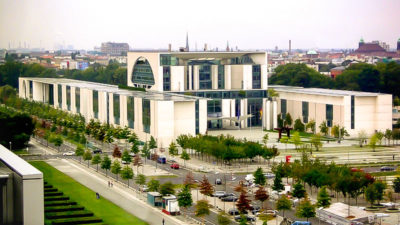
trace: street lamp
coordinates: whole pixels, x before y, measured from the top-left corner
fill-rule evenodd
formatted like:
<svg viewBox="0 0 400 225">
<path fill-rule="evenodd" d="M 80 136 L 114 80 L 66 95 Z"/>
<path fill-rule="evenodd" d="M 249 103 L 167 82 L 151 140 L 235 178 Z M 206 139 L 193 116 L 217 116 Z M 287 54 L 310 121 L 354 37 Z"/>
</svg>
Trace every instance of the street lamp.
<svg viewBox="0 0 400 225">
<path fill-rule="evenodd" d="M 12 142 L 10 140 L 9 145 L 10 147 L 10 151 L 12 151 Z"/>
</svg>

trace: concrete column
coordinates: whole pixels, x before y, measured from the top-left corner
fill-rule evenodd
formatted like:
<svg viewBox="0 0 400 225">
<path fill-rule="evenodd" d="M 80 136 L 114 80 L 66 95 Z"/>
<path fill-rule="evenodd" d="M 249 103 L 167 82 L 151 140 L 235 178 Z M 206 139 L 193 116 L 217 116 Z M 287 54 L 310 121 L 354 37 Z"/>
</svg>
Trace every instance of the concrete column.
<svg viewBox="0 0 400 225">
<path fill-rule="evenodd" d="M 196 66 L 193 66 L 194 72 L 193 70 L 194 77 L 193 75 L 194 80 L 193 78 L 194 86 L 193 84 L 194 90 L 199 90 L 199 65 L 194 65 Z"/>
<path fill-rule="evenodd" d="M 241 110 L 240 115 L 243 116 L 247 115 L 248 114 L 247 109 L 247 99 L 241 99 L 240 102 L 240 108 Z M 242 120 L 241 125 L 242 128 L 246 128 L 247 126 L 247 118 L 246 120 Z"/>
<path fill-rule="evenodd" d="M 261 89 L 268 89 L 268 69 L 267 65 L 261 65 Z"/>
<path fill-rule="evenodd" d="M 231 65 L 225 65 L 224 68 L 224 74 L 225 88 L 226 90 L 230 90 L 231 88 Z"/>
<path fill-rule="evenodd" d="M 33 99 L 34 101 L 43 102 L 43 87 L 42 83 L 37 82 L 33 82 L 32 89 L 33 87 Z"/>
<path fill-rule="evenodd" d="M 71 97 L 71 112 L 73 113 L 77 113 L 76 102 L 75 87 L 71 87 L 70 91 Z"/>
<path fill-rule="evenodd" d="M 211 68 L 211 75 L 212 85 L 212 89 L 218 89 L 218 65 L 212 65 Z"/>
<path fill-rule="evenodd" d="M 62 101 L 62 109 L 64 110 L 68 110 L 67 107 L 67 96 L 66 98 L 67 93 L 66 89 L 66 85 L 61 85 L 62 87 L 62 97 L 61 95 Z"/>
<path fill-rule="evenodd" d="M 272 104 L 272 120 L 273 128 L 277 128 L 278 127 L 277 120 L 277 101 L 273 101 Z"/>
<path fill-rule="evenodd" d="M 192 79 L 192 75 L 193 71 L 192 70 L 192 66 L 188 65 L 188 75 L 187 79 L 189 80 L 188 83 L 187 91 L 188 90 L 192 90 L 192 81 L 193 83 Z"/>
</svg>

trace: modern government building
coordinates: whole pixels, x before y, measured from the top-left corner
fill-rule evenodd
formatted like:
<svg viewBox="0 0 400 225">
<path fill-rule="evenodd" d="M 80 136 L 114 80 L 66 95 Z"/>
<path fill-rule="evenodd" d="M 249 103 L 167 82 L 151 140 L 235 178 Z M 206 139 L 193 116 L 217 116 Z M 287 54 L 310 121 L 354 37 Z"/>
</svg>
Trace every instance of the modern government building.
<svg viewBox="0 0 400 225">
<path fill-rule="evenodd" d="M 156 137 L 159 147 L 165 147 L 178 136 L 182 134 L 203 134 L 212 129 L 244 129 L 250 127 L 256 127 L 269 130 L 277 127 L 277 115 L 291 113 L 293 120 L 299 118 L 305 123 L 315 119 L 317 127 L 325 120 L 330 127 L 337 124 L 346 128 L 350 135 L 355 135 L 362 130 L 369 134 L 379 130 L 392 129 L 392 96 L 387 94 L 348 91 L 314 88 L 307 88 L 283 86 L 268 86 L 267 52 L 128 52 L 127 76 L 128 86 L 145 89 L 145 91 L 123 89 L 113 85 L 58 78 L 19 78 L 19 96 L 25 98 L 50 104 L 57 108 L 83 115 L 87 121 L 93 118 L 105 123 L 121 126 L 126 126 L 134 130 L 142 140 L 149 139 L 150 135 Z M 272 98 L 268 96 L 268 88 L 273 88 L 280 96 Z"/>
</svg>

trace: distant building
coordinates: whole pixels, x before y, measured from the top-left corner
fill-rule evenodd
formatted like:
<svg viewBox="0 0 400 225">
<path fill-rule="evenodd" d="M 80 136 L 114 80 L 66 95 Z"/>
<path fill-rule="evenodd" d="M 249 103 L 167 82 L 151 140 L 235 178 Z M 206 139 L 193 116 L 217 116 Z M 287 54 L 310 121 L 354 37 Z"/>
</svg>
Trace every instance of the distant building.
<svg viewBox="0 0 400 225">
<path fill-rule="evenodd" d="M 341 66 L 333 68 L 330 70 L 331 76 L 333 78 L 337 78 L 335 77 L 339 75 L 342 74 L 345 69 L 345 67 Z"/>
<path fill-rule="evenodd" d="M 400 37 L 397 42 L 397 51 L 399 55 L 400 53 Z"/>
<path fill-rule="evenodd" d="M 129 47 L 128 43 L 123 43 L 105 42 L 107 43 L 102 43 L 101 48 L 101 52 L 105 54 L 114 55 L 120 55 L 125 54 L 129 51 Z"/>
<path fill-rule="evenodd" d="M 355 53 L 365 53 L 369 54 L 372 53 L 387 52 L 387 50 L 380 45 L 378 41 L 371 42 L 369 43 L 365 43 L 362 37 L 359 42 L 359 48 L 355 50 Z"/>
<path fill-rule="evenodd" d="M 306 57 L 311 59 L 318 58 L 319 54 L 314 50 L 309 50 L 308 52 L 307 50 Z"/>
</svg>

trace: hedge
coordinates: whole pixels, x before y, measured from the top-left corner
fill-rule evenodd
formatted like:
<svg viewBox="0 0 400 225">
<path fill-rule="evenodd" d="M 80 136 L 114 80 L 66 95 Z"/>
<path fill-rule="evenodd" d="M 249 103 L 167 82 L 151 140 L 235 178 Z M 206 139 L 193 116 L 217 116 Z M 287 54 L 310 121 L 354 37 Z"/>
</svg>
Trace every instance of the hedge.
<svg viewBox="0 0 400 225">
<path fill-rule="evenodd" d="M 45 202 L 44 206 L 46 207 L 49 206 L 64 206 L 73 205 L 77 205 L 77 203 L 72 201 L 66 200 L 68 201 L 57 201 Z"/>
<path fill-rule="evenodd" d="M 44 196 L 44 197 L 57 196 L 62 196 L 63 194 L 63 192 L 48 192 L 46 193 L 45 191 Z"/>
<path fill-rule="evenodd" d="M 84 208 L 83 206 L 71 205 L 67 206 L 57 206 L 45 207 L 45 211 L 46 213 L 49 212 L 57 212 L 70 211 L 74 211 L 83 210 Z"/>
<path fill-rule="evenodd" d="M 84 217 L 80 218 L 75 218 L 57 219 L 53 220 L 52 223 L 54 225 L 61 225 L 78 224 L 84 224 L 95 223 L 102 222 L 102 219 L 101 219 L 97 217 Z"/>
<path fill-rule="evenodd" d="M 69 197 L 65 196 L 58 196 L 54 197 L 53 196 L 49 197 L 44 197 L 44 201 L 47 202 L 45 201 L 50 201 L 65 200 L 69 200 Z"/>
<path fill-rule="evenodd" d="M 44 190 L 45 194 L 47 192 L 56 192 L 59 190 L 56 188 L 45 188 Z"/>
<path fill-rule="evenodd" d="M 45 184 L 44 186 L 45 190 L 47 188 L 53 188 L 53 186 L 49 184 Z"/>
<path fill-rule="evenodd" d="M 46 213 L 46 218 L 51 219 L 69 218 L 84 217 L 90 217 L 94 215 L 92 212 L 85 210 L 81 210 L 83 211 L 74 211 L 58 212 L 54 212 Z"/>
</svg>

